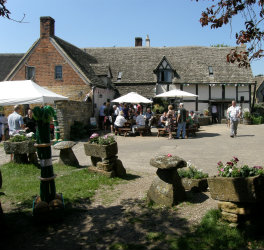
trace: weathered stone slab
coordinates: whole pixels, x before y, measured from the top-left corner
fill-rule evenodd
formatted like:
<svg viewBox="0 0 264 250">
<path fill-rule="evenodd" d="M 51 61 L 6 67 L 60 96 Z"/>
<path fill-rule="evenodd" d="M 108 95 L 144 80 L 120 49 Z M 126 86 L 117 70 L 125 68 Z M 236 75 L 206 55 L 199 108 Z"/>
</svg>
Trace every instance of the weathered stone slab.
<svg viewBox="0 0 264 250">
<path fill-rule="evenodd" d="M 121 178 L 126 176 L 126 170 L 123 165 L 122 161 L 118 159 L 116 159 L 116 161 L 114 165 L 113 165 L 115 173 L 116 173 L 116 176 Z"/>
<path fill-rule="evenodd" d="M 67 148 L 65 148 L 60 150 L 59 163 L 59 164 L 73 166 L 79 166 L 79 164 L 78 160 L 75 155 L 71 147 Z"/>
<path fill-rule="evenodd" d="M 72 148 L 75 144 L 76 146 L 76 142 L 72 141 L 63 141 L 58 143 L 57 143 L 53 146 L 55 147 L 53 148 L 58 150 Z"/>
<path fill-rule="evenodd" d="M 185 190 L 189 191 L 198 192 L 204 192 L 206 191 L 208 187 L 208 183 L 206 178 L 200 179 L 195 179 L 185 178 L 181 178 L 182 184 Z"/>
<path fill-rule="evenodd" d="M 171 170 L 163 169 L 158 169 L 157 171 L 157 175 L 158 175 L 153 181 L 148 191 L 147 196 L 149 200 L 161 205 L 169 206 L 169 207 L 174 205 L 180 202 L 185 200 L 186 196 L 185 191 L 181 183 L 181 180 L 176 169 L 169 169 Z"/>
<path fill-rule="evenodd" d="M 256 176 L 254 177 L 241 178 L 221 177 L 214 177 L 208 178 L 208 183 L 210 191 L 211 197 L 214 199 L 222 201 L 241 202 L 247 202 L 252 203 L 262 201 L 264 200 L 264 176 Z"/>
<path fill-rule="evenodd" d="M 244 215 L 250 214 L 250 209 L 247 204 L 236 203 L 230 202 L 224 202 L 220 201 L 219 203 L 218 201 L 218 208 L 223 211 L 229 213 Z"/>
<path fill-rule="evenodd" d="M 151 159 L 150 161 L 150 165 L 151 165 L 154 167 L 161 169 L 165 169 L 182 168 L 187 166 L 187 165 L 186 161 L 181 158 L 177 156 L 170 156 L 165 155 L 161 156 L 157 156 Z"/>
<path fill-rule="evenodd" d="M 236 214 L 234 214 L 222 211 L 221 214 L 222 212 L 222 219 L 228 221 L 228 222 L 237 223 L 238 221 L 238 215 Z"/>
<path fill-rule="evenodd" d="M 115 171 L 107 171 L 101 170 L 96 167 L 90 166 L 89 168 L 88 166 L 88 171 L 94 173 L 96 173 L 104 175 L 110 178 L 114 177 L 116 176 Z"/>
<path fill-rule="evenodd" d="M 91 156 L 105 158 L 109 158 L 116 155 L 118 153 L 118 149 L 117 144 L 116 142 L 108 145 L 104 145 L 92 143 L 85 143 L 84 145 L 85 153 L 87 156 Z"/>
<path fill-rule="evenodd" d="M 96 167 L 101 170 L 108 171 L 108 172 L 113 170 L 113 164 L 106 163 L 103 161 L 101 162 L 100 160 L 98 163 L 97 161 Z"/>
</svg>

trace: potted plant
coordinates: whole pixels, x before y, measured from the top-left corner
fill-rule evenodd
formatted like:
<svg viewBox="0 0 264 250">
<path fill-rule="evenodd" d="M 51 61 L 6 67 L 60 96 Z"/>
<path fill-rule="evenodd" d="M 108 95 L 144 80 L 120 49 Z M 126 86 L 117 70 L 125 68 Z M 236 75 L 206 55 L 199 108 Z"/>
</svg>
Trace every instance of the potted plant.
<svg viewBox="0 0 264 250">
<path fill-rule="evenodd" d="M 84 144 L 85 153 L 87 156 L 91 156 L 101 158 L 108 158 L 116 155 L 118 152 L 117 142 L 115 141 L 115 137 L 111 134 L 103 135 L 105 136 L 100 136 L 96 133 L 95 133 L 93 134 L 92 134 L 88 142 Z"/>
<path fill-rule="evenodd" d="M 252 124 L 252 119 L 251 115 L 249 111 L 245 111 L 243 114 L 243 124 L 248 125 Z"/>
<path fill-rule="evenodd" d="M 189 160 L 187 163 L 187 168 L 178 169 L 179 176 L 181 177 L 182 184 L 187 191 L 199 192 L 203 192 L 207 190 L 208 186 L 207 180 L 208 174 L 203 172 L 201 171 L 203 170 L 198 170 Z"/>
<path fill-rule="evenodd" d="M 208 116 L 209 115 L 209 111 L 206 109 L 205 108 L 203 114 L 204 112 L 204 116 Z"/>
<path fill-rule="evenodd" d="M 239 161 L 237 157 L 234 157 L 224 165 L 220 160 L 217 164 L 218 172 L 218 176 L 208 178 L 208 183 L 212 199 L 223 201 L 238 202 L 253 203 L 258 202 L 264 200 L 264 194 L 263 190 L 264 186 L 264 169 L 260 166 L 249 167 L 248 165 L 243 165 L 239 167 L 238 164 Z"/>
</svg>

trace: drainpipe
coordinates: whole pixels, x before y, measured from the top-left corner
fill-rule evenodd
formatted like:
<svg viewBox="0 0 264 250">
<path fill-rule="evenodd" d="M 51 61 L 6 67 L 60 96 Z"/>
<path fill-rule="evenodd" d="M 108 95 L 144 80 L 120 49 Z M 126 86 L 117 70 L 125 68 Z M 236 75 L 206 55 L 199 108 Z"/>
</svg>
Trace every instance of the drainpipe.
<svg viewBox="0 0 264 250">
<path fill-rule="evenodd" d="M 95 88 L 97 87 L 93 86 L 92 87 L 92 116 L 94 117 L 95 112 L 94 111 L 94 96 Z"/>
</svg>

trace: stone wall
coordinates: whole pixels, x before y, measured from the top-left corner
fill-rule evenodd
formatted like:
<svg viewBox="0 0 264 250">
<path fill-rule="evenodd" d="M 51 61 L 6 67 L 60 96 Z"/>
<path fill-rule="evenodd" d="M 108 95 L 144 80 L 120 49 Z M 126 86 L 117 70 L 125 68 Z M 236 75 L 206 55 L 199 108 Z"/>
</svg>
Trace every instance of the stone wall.
<svg viewBox="0 0 264 250">
<path fill-rule="evenodd" d="M 60 134 L 61 139 L 65 140 L 70 139 L 70 130 L 75 121 L 81 122 L 86 125 L 89 124 L 91 115 L 92 115 L 92 104 L 90 103 L 74 101 L 66 100 L 68 101 L 55 101 L 55 111 L 56 109 L 59 124 Z"/>
</svg>

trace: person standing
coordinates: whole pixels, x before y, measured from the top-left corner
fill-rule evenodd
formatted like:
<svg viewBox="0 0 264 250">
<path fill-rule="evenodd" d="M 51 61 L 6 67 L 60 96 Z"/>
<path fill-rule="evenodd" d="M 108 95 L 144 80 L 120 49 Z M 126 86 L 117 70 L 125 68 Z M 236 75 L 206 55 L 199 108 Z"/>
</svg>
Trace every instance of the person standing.
<svg viewBox="0 0 264 250">
<path fill-rule="evenodd" d="M 168 106 L 167 119 L 167 120 L 165 124 L 166 128 L 167 132 L 168 130 L 169 135 L 168 139 L 170 140 L 173 139 L 172 134 L 172 133 L 174 130 L 174 120 L 175 110 L 174 112 L 173 107 L 174 106 L 170 105 Z"/>
<path fill-rule="evenodd" d="M 181 131 L 182 131 L 182 139 L 185 139 L 186 127 L 187 112 L 185 108 L 184 109 L 184 105 L 185 104 L 181 103 L 180 102 L 179 109 L 177 117 L 178 128 L 177 129 L 177 134 L 176 138 L 179 139 Z"/>
<path fill-rule="evenodd" d="M 20 130 L 24 128 L 24 126 L 23 117 L 19 114 L 20 110 L 20 106 L 19 105 L 15 105 L 17 106 L 14 106 L 14 112 L 8 116 L 8 117 L 9 135 L 12 136 L 16 134 L 18 130 Z"/>
<path fill-rule="evenodd" d="M 227 117 L 231 118 L 230 119 L 230 137 L 235 138 L 233 137 L 237 135 L 237 130 L 239 119 L 241 116 L 241 109 L 240 107 L 236 105 L 236 101 L 234 99 L 232 102 L 232 105 L 228 108 L 227 113 Z"/>
<path fill-rule="evenodd" d="M 105 101 L 101 107 L 100 106 L 99 113 L 99 129 L 102 130 L 104 126 L 104 119 L 105 115 L 104 111 L 106 107 L 106 103 Z"/>
<path fill-rule="evenodd" d="M 212 107 L 212 121 L 213 125 L 214 123 L 218 123 L 218 114 L 217 107 L 218 106 L 214 105 Z"/>
<path fill-rule="evenodd" d="M 33 113 L 31 109 L 28 109 L 27 116 L 23 118 L 23 123 L 24 121 L 26 132 L 28 133 L 33 132 L 35 135 L 36 131 L 36 121 L 33 117 Z"/>
</svg>

